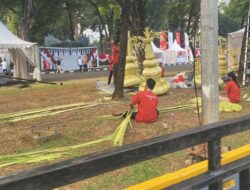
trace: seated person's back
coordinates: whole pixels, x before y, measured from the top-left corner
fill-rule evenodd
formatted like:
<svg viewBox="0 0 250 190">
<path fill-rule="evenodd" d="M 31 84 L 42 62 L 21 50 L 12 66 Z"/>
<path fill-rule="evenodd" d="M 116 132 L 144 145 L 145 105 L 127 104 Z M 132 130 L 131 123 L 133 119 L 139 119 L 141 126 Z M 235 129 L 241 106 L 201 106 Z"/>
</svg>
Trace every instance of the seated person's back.
<svg viewBox="0 0 250 190">
<path fill-rule="evenodd" d="M 138 122 L 149 123 L 157 121 L 158 117 L 158 112 L 157 108 L 158 102 L 158 97 L 152 91 L 155 85 L 155 81 L 152 79 L 148 79 L 147 82 L 145 90 L 137 93 L 136 95 L 131 98 L 131 100 L 130 105 L 132 106 L 138 104 L 138 111 L 135 116 L 135 120 Z"/>
</svg>

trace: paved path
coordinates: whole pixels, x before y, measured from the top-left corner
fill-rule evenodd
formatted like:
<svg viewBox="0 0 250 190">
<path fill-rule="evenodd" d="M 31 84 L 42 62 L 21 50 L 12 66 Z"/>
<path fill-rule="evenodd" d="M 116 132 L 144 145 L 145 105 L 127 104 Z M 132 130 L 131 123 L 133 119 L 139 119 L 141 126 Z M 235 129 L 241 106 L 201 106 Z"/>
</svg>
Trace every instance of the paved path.
<svg viewBox="0 0 250 190">
<path fill-rule="evenodd" d="M 80 72 L 71 73 L 53 74 L 43 74 L 42 77 L 43 81 L 52 82 L 58 82 L 70 80 L 74 80 L 85 79 L 103 77 L 107 77 L 108 79 L 109 71 L 89 71 L 91 72 L 86 72 L 78 73 Z M 175 71 L 188 71 L 192 70 L 193 65 L 177 65 L 175 66 L 165 66 L 165 73 Z M 7 84 L 6 84 L 2 86 L 18 84 L 23 83 L 17 80 L 6 79 Z M 32 79 L 32 77 L 30 74 L 30 79 Z M 1 87 L 2 87 L 1 83 L 0 86 Z"/>
<path fill-rule="evenodd" d="M 43 80 L 46 81 L 50 82 L 55 81 L 61 81 L 74 80 L 90 78 L 105 77 L 105 76 L 108 78 L 109 71 L 90 71 L 90 72 L 86 72 L 78 73 L 79 72 L 71 73 L 53 74 L 46 74 L 42 75 Z M 166 66 L 165 68 L 165 72 L 172 71 L 183 71 L 192 70 L 193 65 L 178 65 L 174 66 Z"/>
</svg>

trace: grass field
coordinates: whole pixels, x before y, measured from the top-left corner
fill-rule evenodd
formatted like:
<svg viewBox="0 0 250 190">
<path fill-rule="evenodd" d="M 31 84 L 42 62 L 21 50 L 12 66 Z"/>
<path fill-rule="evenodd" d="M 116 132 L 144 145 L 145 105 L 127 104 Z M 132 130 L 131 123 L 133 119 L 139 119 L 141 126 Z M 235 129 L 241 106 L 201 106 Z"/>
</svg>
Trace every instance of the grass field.
<svg viewBox="0 0 250 190">
<path fill-rule="evenodd" d="M 102 104 L 88 109 L 62 113 L 57 115 L 37 118 L 11 123 L 0 124 L 0 142 L 1 146 L 0 151 L 0 155 L 11 154 L 44 149 L 78 144 L 91 141 L 111 134 L 121 122 L 121 120 L 102 121 L 99 116 L 107 115 L 114 111 L 118 112 L 123 111 L 127 111 L 128 107 L 129 95 L 126 93 L 124 99 L 120 103 L 104 100 L 106 104 Z M 19 89 L 14 86 L 0 88 L 0 114 L 15 112 L 52 106 L 83 102 L 88 103 L 93 103 L 97 101 L 103 100 L 104 96 L 98 93 L 95 82 L 97 79 L 83 79 L 85 80 L 68 81 L 61 85 L 32 84 L 31 87 Z M 83 181 L 63 187 L 57 189 L 75 189 L 79 190 L 110 189 L 122 189 L 131 185 L 181 168 L 185 166 L 184 161 L 187 159 L 185 150 L 150 160 L 128 167 L 111 172 Z M 140 124 L 133 122 L 134 129 L 128 128 L 125 135 L 124 144 L 136 142 L 158 136 L 188 129 L 198 126 L 198 119 L 194 109 L 189 109 L 161 114 L 159 119 L 156 123 L 150 124 Z M 159 102 L 159 108 L 163 108 L 186 104 L 195 97 L 193 89 L 172 89 L 165 95 L 160 97 Z M 223 145 L 235 148 L 250 143 L 250 131 L 241 133 L 223 139 Z M 16 165 L 0 168 L 1 175 L 7 175 L 15 172 L 40 166 L 68 158 L 68 157 L 54 161 L 31 164 Z M 112 142 L 106 142 L 99 145 L 77 150 L 77 155 L 83 155 L 114 148 Z M 236 118 L 250 113 L 250 103 L 246 102 L 242 102 L 244 109 L 242 112 L 232 113 L 224 113 L 220 114 L 220 120 L 224 120 Z M 241 90 L 243 96 L 249 91 L 249 87 Z M 97 80 L 103 80 L 102 77 Z"/>
</svg>

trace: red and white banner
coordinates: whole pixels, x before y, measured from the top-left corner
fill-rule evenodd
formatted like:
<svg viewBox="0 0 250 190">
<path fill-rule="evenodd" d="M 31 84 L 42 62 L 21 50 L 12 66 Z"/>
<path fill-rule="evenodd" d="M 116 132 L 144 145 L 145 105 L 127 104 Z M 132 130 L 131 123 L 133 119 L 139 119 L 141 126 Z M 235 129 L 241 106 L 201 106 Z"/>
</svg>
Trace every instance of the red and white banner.
<svg viewBox="0 0 250 190">
<path fill-rule="evenodd" d="M 100 53 L 99 54 L 99 61 L 104 62 L 108 60 L 108 54 Z"/>
</svg>

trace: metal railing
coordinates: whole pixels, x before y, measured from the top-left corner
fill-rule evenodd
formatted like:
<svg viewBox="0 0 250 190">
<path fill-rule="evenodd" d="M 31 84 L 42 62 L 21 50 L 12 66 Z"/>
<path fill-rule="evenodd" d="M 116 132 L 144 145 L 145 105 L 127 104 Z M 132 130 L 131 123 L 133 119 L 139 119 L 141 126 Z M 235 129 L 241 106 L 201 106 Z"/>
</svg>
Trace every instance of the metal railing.
<svg viewBox="0 0 250 190">
<path fill-rule="evenodd" d="M 210 190 L 222 190 L 222 179 L 227 176 L 237 172 L 240 172 L 240 184 L 241 190 L 250 190 L 250 156 L 244 158 L 231 163 L 220 168 L 220 141 L 223 137 L 250 129 L 250 116 L 245 116 L 234 120 L 219 122 L 206 125 L 182 132 L 162 136 L 136 143 L 126 145 L 116 149 L 93 154 L 48 165 L 11 175 L 0 178 L 0 190 L 26 190 L 51 189 L 69 184 L 117 169 L 157 157 L 177 151 L 203 143 L 208 142 L 208 172 L 191 179 L 167 188 L 168 189 L 198 189 L 204 186 L 209 186 Z"/>
</svg>

